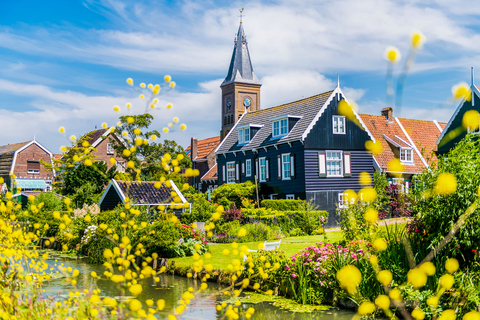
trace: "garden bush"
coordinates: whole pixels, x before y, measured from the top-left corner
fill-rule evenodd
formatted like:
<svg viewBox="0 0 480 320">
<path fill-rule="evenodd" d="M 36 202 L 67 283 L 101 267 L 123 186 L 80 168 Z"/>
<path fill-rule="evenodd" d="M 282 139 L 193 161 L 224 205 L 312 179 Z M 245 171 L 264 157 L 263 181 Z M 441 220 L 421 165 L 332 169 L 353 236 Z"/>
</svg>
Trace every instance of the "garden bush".
<svg viewBox="0 0 480 320">
<path fill-rule="evenodd" d="M 207 200 L 204 194 L 193 194 L 190 200 L 193 202 L 191 212 L 182 213 L 181 219 L 182 223 L 189 224 L 193 222 L 205 222 L 211 219 L 212 215 L 218 207 L 218 205 L 212 203 Z"/>
<path fill-rule="evenodd" d="M 255 192 L 255 185 L 250 181 L 244 183 L 228 184 L 224 184 L 213 190 L 211 195 L 213 201 L 227 208 L 228 208 L 232 202 L 238 208 L 242 208 L 242 202 L 243 198 L 247 198 L 253 196 Z"/>
<path fill-rule="evenodd" d="M 261 207 L 264 208 L 272 210 L 285 211 L 296 211 L 300 209 L 306 204 L 306 200 L 281 199 L 274 199 L 276 200 L 269 199 L 265 199 L 261 201 Z"/>
</svg>

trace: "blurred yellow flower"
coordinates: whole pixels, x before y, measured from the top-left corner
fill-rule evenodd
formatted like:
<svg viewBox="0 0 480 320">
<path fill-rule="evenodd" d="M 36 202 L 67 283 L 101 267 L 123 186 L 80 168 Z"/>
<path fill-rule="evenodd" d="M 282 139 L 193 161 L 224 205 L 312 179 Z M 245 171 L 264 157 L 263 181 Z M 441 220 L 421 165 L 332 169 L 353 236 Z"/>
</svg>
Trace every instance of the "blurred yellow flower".
<svg viewBox="0 0 480 320">
<path fill-rule="evenodd" d="M 424 311 L 419 308 L 415 308 L 412 312 L 411 314 L 414 319 L 419 320 L 423 320 L 425 318 L 425 314 Z"/>
<path fill-rule="evenodd" d="M 171 76 L 169 75 L 165 75 L 164 78 L 166 82 L 170 82 L 171 80 Z"/>
<path fill-rule="evenodd" d="M 410 269 L 407 275 L 407 281 L 416 289 L 420 288 L 426 285 L 427 280 L 427 276 L 423 270 L 419 268 Z"/>
<path fill-rule="evenodd" d="M 434 189 L 437 194 L 442 196 L 446 196 L 451 194 L 455 192 L 457 187 L 457 183 L 456 178 L 453 174 L 449 173 L 441 173 L 436 180 Z"/>
<path fill-rule="evenodd" d="M 385 59 L 390 62 L 392 63 L 396 63 L 397 62 L 401 59 L 401 55 L 399 51 L 396 47 L 390 46 L 386 48 L 385 55 Z"/>
<path fill-rule="evenodd" d="M 390 300 L 388 296 L 384 295 L 380 295 L 375 299 L 375 303 L 380 309 L 384 310 L 389 308 L 390 304 Z"/>
<path fill-rule="evenodd" d="M 471 99 L 470 89 L 469 85 L 465 82 L 461 82 L 453 86 L 452 87 L 452 94 L 454 99 L 464 99 L 468 101 L 472 100 Z"/>
<path fill-rule="evenodd" d="M 454 310 L 450 309 L 446 309 L 448 310 L 444 310 L 438 319 L 439 320 L 454 320 L 456 319 L 456 315 Z"/>
<path fill-rule="evenodd" d="M 131 301 L 130 299 L 129 307 L 131 311 L 135 312 L 139 311 L 142 307 L 142 305 L 140 301 L 136 299 L 132 299 Z"/>
<path fill-rule="evenodd" d="M 364 215 L 364 219 L 368 222 L 373 224 L 377 222 L 378 218 L 378 211 L 372 208 L 368 208 L 365 213 Z"/>
<path fill-rule="evenodd" d="M 399 289 L 398 288 L 394 288 L 390 291 L 389 295 L 391 299 L 398 301 L 402 301 L 403 299 L 403 298 Z"/>
<path fill-rule="evenodd" d="M 393 158 L 395 159 L 390 160 L 387 166 L 387 170 L 391 173 L 396 176 L 401 176 L 404 171 L 405 171 L 405 167 L 398 158 Z"/>
<path fill-rule="evenodd" d="M 356 292 L 357 288 L 361 281 L 362 277 L 361 273 L 355 266 L 351 265 L 346 265 L 341 269 L 337 272 L 336 277 L 339 282 L 341 287 L 347 291 L 348 293 L 353 294 Z"/>
<path fill-rule="evenodd" d="M 365 172 L 361 172 L 359 176 L 359 182 L 361 186 L 371 186 L 372 180 L 372 179 L 369 173 Z"/>
<path fill-rule="evenodd" d="M 452 274 L 453 273 L 458 270 L 459 267 L 459 263 L 457 259 L 453 258 L 449 258 L 445 263 L 445 267 L 448 272 Z"/>
<path fill-rule="evenodd" d="M 382 285 L 387 286 L 392 282 L 393 277 L 391 272 L 387 270 L 381 270 L 377 275 L 377 279 Z"/>
<path fill-rule="evenodd" d="M 480 320 L 480 313 L 476 311 L 470 311 L 464 315 L 462 320 Z"/>
<path fill-rule="evenodd" d="M 426 262 L 419 266 L 419 268 L 428 276 L 431 276 L 435 274 L 436 270 L 436 269 L 433 263 L 431 262 Z"/>
<path fill-rule="evenodd" d="M 374 240 L 374 242 L 373 247 L 378 251 L 383 251 L 387 249 L 387 244 L 385 240 L 381 238 Z"/>
<path fill-rule="evenodd" d="M 187 126 L 185 124 L 181 124 L 180 127 L 180 129 L 183 130 L 181 131 L 186 130 Z"/>
<path fill-rule="evenodd" d="M 462 120 L 462 126 L 463 126 L 465 130 L 475 131 L 479 128 L 479 124 L 480 118 L 478 111 L 474 110 L 469 110 L 464 113 Z"/>
<path fill-rule="evenodd" d="M 133 86 L 134 82 L 133 84 L 133 79 L 131 78 L 129 78 L 126 80 L 129 85 L 132 86 Z"/>
<path fill-rule="evenodd" d="M 238 233 L 238 237 L 242 237 L 246 236 L 247 232 L 248 231 L 244 228 L 240 228 L 240 229 Z"/>
<path fill-rule="evenodd" d="M 378 140 L 375 141 L 369 140 L 365 143 L 366 150 L 373 155 L 378 155 L 382 153 L 383 149 L 383 148 L 380 141 Z"/>
<path fill-rule="evenodd" d="M 425 37 L 422 32 L 416 31 L 418 32 L 414 32 L 412 36 L 412 47 L 418 49 L 422 47 L 425 41 Z"/>
<path fill-rule="evenodd" d="M 65 129 L 62 125 L 59 129 L 59 132 L 63 134 L 65 133 Z"/>
<path fill-rule="evenodd" d="M 119 112 L 120 110 L 119 106 L 114 106 L 114 110 L 115 112 Z"/>
<path fill-rule="evenodd" d="M 454 278 L 453 276 L 449 274 L 444 274 L 446 275 L 441 276 L 439 280 L 440 285 L 447 290 L 451 289 L 454 283 Z"/>
<path fill-rule="evenodd" d="M 365 316 L 370 314 L 374 312 L 375 310 L 375 305 L 372 303 L 368 301 L 364 301 L 366 302 L 362 302 L 358 309 L 358 314 Z"/>
</svg>

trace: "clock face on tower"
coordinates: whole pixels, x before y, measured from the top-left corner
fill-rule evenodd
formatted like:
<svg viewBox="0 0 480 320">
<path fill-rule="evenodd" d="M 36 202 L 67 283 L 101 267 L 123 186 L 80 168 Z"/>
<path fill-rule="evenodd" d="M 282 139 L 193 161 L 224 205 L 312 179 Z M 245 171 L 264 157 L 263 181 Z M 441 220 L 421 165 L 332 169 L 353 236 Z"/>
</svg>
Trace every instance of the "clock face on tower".
<svg viewBox="0 0 480 320">
<path fill-rule="evenodd" d="M 230 99 L 228 99 L 226 104 L 227 106 L 227 108 L 229 111 L 232 105 L 232 103 Z"/>
<path fill-rule="evenodd" d="M 245 108 L 249 108 L 251 105 L 251 99 L 248 97 L 246 97 L 245 99 L 244 97 L 243 104 Z"/>
</svg>

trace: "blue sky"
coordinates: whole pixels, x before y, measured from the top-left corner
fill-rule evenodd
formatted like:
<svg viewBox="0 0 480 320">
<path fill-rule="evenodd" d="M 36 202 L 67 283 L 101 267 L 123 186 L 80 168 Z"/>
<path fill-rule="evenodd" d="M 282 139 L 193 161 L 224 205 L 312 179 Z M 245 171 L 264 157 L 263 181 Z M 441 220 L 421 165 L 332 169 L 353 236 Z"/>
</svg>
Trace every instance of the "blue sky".
<svg viewBox="0 0 480 320">
<path fill-rule="evenodd" d="M 34 137 L 53 152 L 59 152 L 59 147 L 68 143 L 67 138 L 58 133 L 58 127 L 64 126 L 68 135 L 86 133 L 105 122 L 110 125 L 115 124 L 120 114 L 113 112 L 113 105 L 119 105 L 124 111 L 126 102 L 133 102 L 137 114 L 145 109 L 136 92 L 127 86 L 125 80 L 131 76 L 136 82 L 161 83 L 165 74 L 170 74 L 177 83 L 177 88 L 163 96 L 160 105 L 173 104 L 172 110 L 155 110 L 153 127 L 160 130 L 176 116 L 189 127 L 187 131 L 166 133 L 162 138 L 175 139 L 186 148 L 192 135 L 200 139 L 218 135 L 220 128 L 220 85 L 227 72 L 239 21 L 239 8 L 245 8 L 243 21 L 255 73 L 262 83 L 261 104 L 263 108 L 292 101 L 333 89 L 339 74 L 341 86 L 349 99 L 356 102 L 361 113 L 379 114 L 381 109 L 387 105 L 385 83 L 387 63 L 384 59 L 385 48 L 392 45 L 399 48 L 403 58 L 395 68 L 395 79 L 408 53 L 411 34 L 420 30 L 427 39 L 422 49 L 418 51 L 415 63 L 406 80 L 400 116 L 422 119 L 434 119 L 447 122 L 458 104 L 451 99 L 451 87 L 461 81 L 470 82 L 470 67 L 477 67 L 480 74 L 480 2 L 438 0 L 418 1 L 368 0 L 312 1 L 228 1 L 70 0 L 19 0 L 2 2 L 0 8 L 0 145 L 30 140 Z"/>
</svg>

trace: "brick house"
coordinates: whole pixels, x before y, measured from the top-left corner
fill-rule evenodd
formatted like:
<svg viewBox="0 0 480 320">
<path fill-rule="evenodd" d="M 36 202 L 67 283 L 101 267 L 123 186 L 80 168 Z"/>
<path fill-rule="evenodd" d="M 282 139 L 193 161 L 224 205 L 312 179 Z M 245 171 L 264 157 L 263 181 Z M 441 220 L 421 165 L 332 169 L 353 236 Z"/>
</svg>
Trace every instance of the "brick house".
<svg viewBox="0 0 480 320">
<path fill-rule="evenodd" d="M 216 163 L 215 150 L 220 142 L 220 135 L 215 137 L 199 140 L 193 137 L 191 140 L 191 145 L 185 149 L 186 154 L 191 158 L 193 169 L 198 169 L 200 173 L 198 177 L 189 178 L 188 183 L 193 186 L 197 190 L 201 192 L 211 191 L 218 186 L 218 178 L 216 168 L 217 168 Z"/>
<path fill-rule="evenodd" d="M 52 182 L 55 178 L 55 170 L 48 170 L 41 165 L 40 160 L 53 164 L 53 154 L 46 148 L 34 139 L 30 141 L 0 146 L 0 175 L 5 181 L 7 187 L 14 191 L 19 186 L 22 190 L 31 191 L 36 190 L 47 191 L 51 189 Z"/>
<path fill-rule="evenodd" d="M 117 153 L 113 147 L 116 143 L 122 143 L 120 138 L 115 134 L 112 134 L 109 129 L 100 129 L 91 132 L 86 135 L 88 136 L 87 140 L 93 149 L 94 147 L 96 151 L 92 151 L 91 154 L 96 161 L 104 161 L 107 165 L 109 170 L 112 166 L 117 165 L 117 172 L 125 172 L 125 160 L 119 155 Z M 116 164 L 112 164 L 109 159 L 113 157 L 117 160 Z"/>
</svg>

